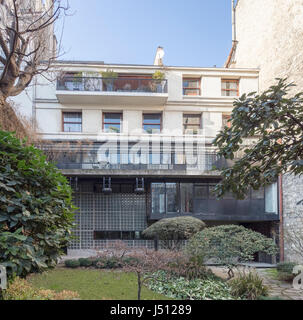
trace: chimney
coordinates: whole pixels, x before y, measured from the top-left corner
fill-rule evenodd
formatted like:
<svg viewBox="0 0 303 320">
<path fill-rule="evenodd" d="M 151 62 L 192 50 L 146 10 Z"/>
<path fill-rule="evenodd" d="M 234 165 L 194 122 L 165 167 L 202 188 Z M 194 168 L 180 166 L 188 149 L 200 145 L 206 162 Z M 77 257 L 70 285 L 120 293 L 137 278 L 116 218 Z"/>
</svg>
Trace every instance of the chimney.
<svg viewBox="0 0 303 320">
<path fill-rule="evenodd" d="M 163 58 L 165 54 L 164 50 L 163 48 L 159 46 L 157 49 L 156 54 L 154 61 L 154 65 L 157 66 L 163 66 Z"/>
</svg>

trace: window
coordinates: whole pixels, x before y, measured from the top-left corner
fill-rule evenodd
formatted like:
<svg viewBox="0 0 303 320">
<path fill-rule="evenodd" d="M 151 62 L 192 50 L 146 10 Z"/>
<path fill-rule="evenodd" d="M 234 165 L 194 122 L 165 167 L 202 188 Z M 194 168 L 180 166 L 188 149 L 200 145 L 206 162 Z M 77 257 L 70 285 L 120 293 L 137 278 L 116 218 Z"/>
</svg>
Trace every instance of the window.
<svg viewBox="0 0 303 320">
<path fill-rule="evenodd" d="M 143 128 L 144 132 L 151 134 L 154 133 L 160 133 L 161 131 L 161 118 L 162 120 L 161 114 L 143 114 Z"/>
<path fill-rule="evenodd" d="M 199 96 L 200 94 L 200 78 L 183 78 L 183 95 L 195 96 Z"/>
<path fill-rule="evenodd" d="M 278 204 L 277 187 L 277 183 L 274 183 L 265 187 L 265 212 L 268 213 L 278 213 Z"/>
<path fill-rule="evenodd" d="M 82 130 L 82 113 L 80 112 L 63 112 L 63 131 L 66 132 L 81 132 Z"/>
<path fill-rule="evenodd" d="M 223 79 L 221 81 L 221 92 L 222 96 L 239 96 L 239 80 Z"/>
<path fill-rule="evenodd" d="M 208 199 L 208 185 L 206 184 L 204 185 L 195 185 L 194 192 L 195 198 L 202 199 Z"/>
<path fill-rule="evenodd" d="M 222 127 L 224 128 L 226 125 L 229 129 L 231 126 L 231 122 L 229 120 L 231 119 L 231 115 L 229 114 L 223 114 L 222 117 Z"/>
<path fill-rule="evenodd" d="M 157 213 L 164 214 L 166 210 L 165 209 L 165 183 L 153 183 L 151 184 L 152 204 L 152 213 Z"/>
<path fill-rule="evenodd" d="M 193 184 L 191 183 L 180 183 L 180 187 L 181 203 L 181 212 L 188 213 L 194 212 L 193 211 Z"/>
<path fill-rule="evenodd" d="M 106 239 L 119 240 L 130 240 L 141 239 L 141 232 L 139 231 L 94 231 L 94 240 L 102 240 Z"/>
<path fill-rule="evenodd" d="M 169 213 L 175 213 L 179 211 L 178 208 L 178 199 L 177 188 L 177 184 L 175 183 L 166 183 L 166 206 L 167 210 L 165 210 Z"/>
<path fill-rule="evenodd" d="M 198 134 L 201 127 L 201 115 L 199 114 L 184 114 L 183 117 L 183 123 L 184 133 L 193 134 Z"/>
<path fill-rule="evenodd" d="M 104 113 L 103 116 L 103 131 L 109 133 L 120 133 L 121 131 L 122 118 L 122 114 L 120 113 Z"/>
</svg>

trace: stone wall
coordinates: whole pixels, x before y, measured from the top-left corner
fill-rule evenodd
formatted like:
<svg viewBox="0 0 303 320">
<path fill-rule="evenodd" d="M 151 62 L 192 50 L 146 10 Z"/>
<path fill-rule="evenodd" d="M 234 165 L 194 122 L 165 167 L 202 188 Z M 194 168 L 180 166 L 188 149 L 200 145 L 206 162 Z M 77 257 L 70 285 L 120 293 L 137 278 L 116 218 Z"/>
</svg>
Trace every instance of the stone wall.
<svg viewBox="0 0 303 320">
<path fill-rule="evenodd" d="M 293 92 L 303 91 L 303 0 L 239 0 L 236 9 L 236 15 L 237 47 L 231 67 L 260 68 L 259 88 L 261 92 L 266 89 L 275 82 L 275 78 L 281 78 L 288 77 L 290 81 L 294 81 L 298 87 L 292 88 Z M 296 203 L 303 198 L 303 178 L 292 176 L 294 175 L 285 175 L 283 178 L 283 212 L 285 237 L 284 246 L 285 260 L 303 261 L 303 257 L 295 253 L 293 249 L 294 243 L 294 239 L 287 238 L 287 233 L 290 229 L 294 228 L 297 235 L 301 235 L 303 241 L 303 206 Z"/>
<path fill-rule="evenodd" d="M 303 0 L 239 0 L 236 10 L 236 28 L 238 45 L 235 55 L 235 63 L 232 67 L 246 67 L 260 68 L 260 90 L 266 89 L 274 83 L 276 77 L 289 77 L 289 80 L 294 81 L 299 87 L 293 90 L 303 90 L 303 6 Z"/>
<path fill-rule="evenodd" d="M 303 262 L 303 203 L 298 204 L 303 198 L 303 178 L 298 177 L 293 175 L 288 174 L 283 176 L 283 215 L 284 237 L 284 245 L 285 261 L 292 261 Z M 302 246 L 297 244 L 298 239 L 301 239 Z M 296 252 L 296 250 L 301 249 L 302 254 L 301 255 Z"/>
</svg>

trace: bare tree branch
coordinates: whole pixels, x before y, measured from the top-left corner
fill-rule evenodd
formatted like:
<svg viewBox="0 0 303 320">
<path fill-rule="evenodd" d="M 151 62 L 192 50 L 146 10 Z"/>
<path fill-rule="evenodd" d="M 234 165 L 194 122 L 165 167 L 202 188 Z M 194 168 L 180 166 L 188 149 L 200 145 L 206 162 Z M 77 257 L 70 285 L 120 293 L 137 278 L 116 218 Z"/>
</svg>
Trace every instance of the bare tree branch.
<svg viewBox="0 0 303 320">
<path fill-rule="evenodd" d="M 36 7 L 36 1 L 12 0 L 2 0 L 0 3 L 0 53 L 2 50 L 2 55 L 0 55 L 0 62 L 3 66 L 0 76 L 0 102 L 5 101 L 8 97 L 20 94 L 25 88 L 29 86 L 34 77 L 49 71 L 52 66 L 52 62 L 58 58 L 59 52 L 54 52 L 53 34 L 54 24 L 58 19 L 67 15 L 69 8 L 68 0 L 54 0 L 51 2 L 46 2 L 48 7 L 41 2 L 40 6 Z"/>
</svg>

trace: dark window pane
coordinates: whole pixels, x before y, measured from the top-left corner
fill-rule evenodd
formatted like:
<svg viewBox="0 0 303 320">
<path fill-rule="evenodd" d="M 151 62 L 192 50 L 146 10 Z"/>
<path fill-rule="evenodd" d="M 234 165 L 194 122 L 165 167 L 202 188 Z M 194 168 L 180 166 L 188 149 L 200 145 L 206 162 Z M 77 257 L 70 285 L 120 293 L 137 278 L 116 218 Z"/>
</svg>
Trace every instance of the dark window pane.
<svg viewBox="0 0 303 320">
<path fill-rule="evenodd" d="M 206 185 L 196 185 L 194 191 L 195 189 L 195 198 L 206 199 L 208 198 L 208 186 Z"/>
<path fill-rule="evenodd" d="M 153 183 L 151 184 L 152 202 L 152 213 L 161 213 L 161 214 L 165 213 L 165 184 L 163 183 Z"/>
<path fill-rule="evenodd" d="M 104 123 L 113 123 L 120 124 L 121 120 L 121 114 L 115 113 L 105 113 L 104 116 Z"/>
<path fill-rule="evenodd" d="M 235 199 L 232 193 L 233 192 L 227 192 L 223 195 L 223 199 L 228 200 L 230 200 Z"/>
<path fill-rule="evenodd" d="M 82 121 L 82 114 L 80 113 L 72 113 L 70 112 L 66 113 L 67 112 L 63 113 L 64 118 L 64 122 L 74 122 L 81 123 Z"/>
<path fill-rule="evenodd" d="M 161 124 L 161 115 L 159 114 L 145 114 L 143 115 L 144 119 L 144 125 L 145 123 L 148 124 Z"/>
<path fill-rule="evenodd" d="M 170 213 L 174 213 L 178 212 L 178 203 L 177 188 L 177 184 L 175 183 L 166 183 L 166 202 L 167 212 Z"/>
<path fill-rule="evenodd" d="M 134 191 L 134 186 L 131 184 L 121 184 L 121 193 L 133 193 Z"/>
<path fill-rule="evenodd" d="M 215 191 L 215 186 L 217 185 L 209 185 L 209 199 L 214 200 L 218 199 L 217 198 L 214 189 Z"/>
<path fill-rule="evenodd" d="M 251 198 L 254 199 L 264 199 L 264 188 L 261 188 L 257 190 L 253 190 L 252 188 L 251 193 Z"/>
<path fill-rule="evenodd" d="M 181 211 L 187 213 L 189 213 L 193 211 L 193 184 L 191 183 L 180 183 L 180 187 L 181 205 Z"/>
</svg>

